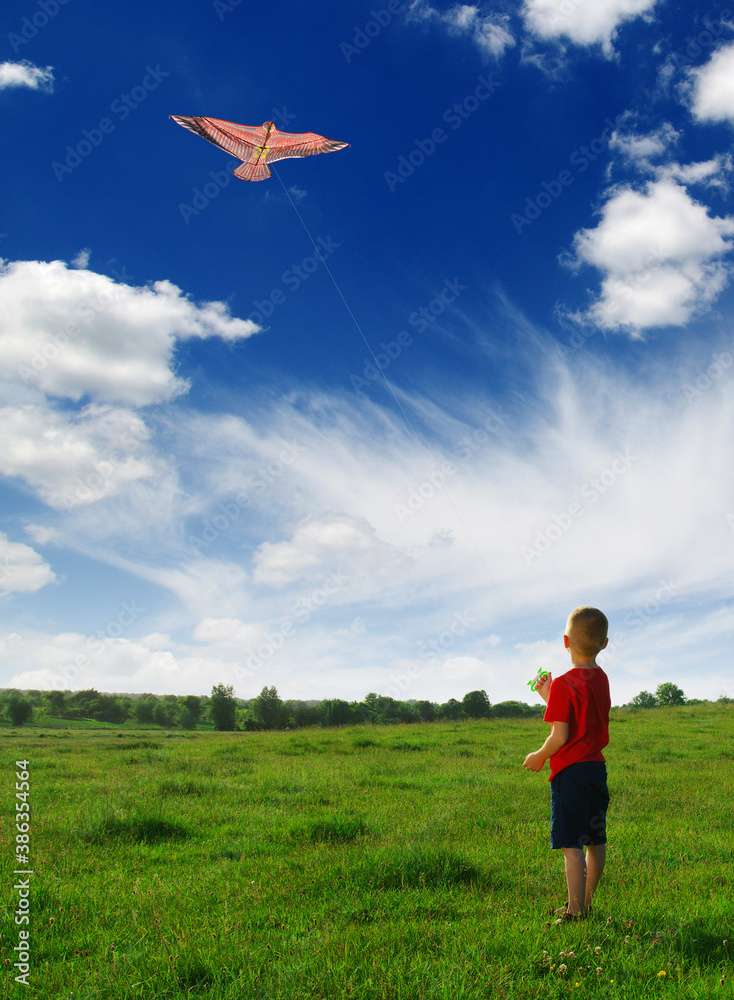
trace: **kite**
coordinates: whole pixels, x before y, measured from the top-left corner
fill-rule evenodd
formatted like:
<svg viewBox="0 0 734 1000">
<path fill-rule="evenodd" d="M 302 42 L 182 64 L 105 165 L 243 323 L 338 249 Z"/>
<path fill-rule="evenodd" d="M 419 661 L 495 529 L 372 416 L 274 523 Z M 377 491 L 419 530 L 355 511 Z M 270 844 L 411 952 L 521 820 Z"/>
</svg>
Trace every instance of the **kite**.
<svg viewBox="0 0 734 1000">
<path fill-rule="evenodd" d="M 272 176 L 267 163 L 280 159 L 294 158 L 335 151 L 348 147 L 348 143 L 334 140 L 312 133 L 293 134 L 279 131 L 273 122 L 267 121 L 261 126 L 247 126 L 213 118 L 196 116 L 191 117 L 171 115 L 172 119 L 181 126 L 199 135 L 231 155 L 243 161 L 234 172 L 234 176 L 247 181 L 260 181 Z"/>
</svg>

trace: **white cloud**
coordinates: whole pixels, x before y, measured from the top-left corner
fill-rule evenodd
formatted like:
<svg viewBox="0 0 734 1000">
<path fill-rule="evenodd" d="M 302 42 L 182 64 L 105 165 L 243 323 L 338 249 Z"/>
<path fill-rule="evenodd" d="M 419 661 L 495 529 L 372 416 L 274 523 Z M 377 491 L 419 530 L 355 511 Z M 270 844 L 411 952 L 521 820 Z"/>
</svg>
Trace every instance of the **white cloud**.
<svg viewBox="0 0 734 1000">
<path fill-rule="evenodd" d="M 369 574 L 371 579 L 389 575 L 404 568 L 409 561 L 408 557 L 397 548 L 379 539 L 374 529 L 366 519 L 347 515 L 329 513 L 315 519 L 308 519 L 297 526 L 290 541 L 274 543 L 264 542 L 254 554 L 254 582 L 260 584 L 279 585 L 301 581 L 313 581 L 326 574 L 350 565 L 357 565 L 362 574 Z"/>
<path fill-rule="evenodd" d="M 678 140 L 681 135 L 670 124 L 666 122 L 653 132 L 642 134 L 631 132 L 615 131 L 612 135 L 609 145 L 610 150 L 618 153 L 629 163 L 641 169 L 652 169 L 651 161 L 657 159 L 667 152 Z"/>
<path fill-rule="evenodd" d="M 727 121 L 734 123 L 734 43 L 718 48 L 704 66 L 689 70 L 689 98 L 693 115 L 699 120 L 708 122 Z"/>
<path fill-rule="evenodd" d="M 729 269 L 722 259 L 731 247 L 730 236 L 734 234 L 734 217 L 713 217 L 704 205 L 692 199 L 686 189 L 672 178 L 664 176 L 647 184 L 641 191 L 628 187 L 613 189 L 601 212 L 602 219 L 596 228 L 578 231 L 574 239 L 574 265 L 589 264 L 603 272 L 601 294 L 586 312 L 574 317 L 608 330 L 624 330 L 634 336 L 647 329 L 668 325 L 683 326 L 695 315 L 710 305 L 728 282 Z"/>
<path fill-rule="evenodd" d="M 151 647 L 141 640 L 134 641 L 124 638 L 100 638 L 79 633 L 46 634 L 9 632 L 0 635 L 0 654 L 11 675 L 5 682 L 7 686 L 23 689 L 57 690 L 91 688 L 111 692 L 143 692 L 185 694 L 208 694 L 213 684 L 233 678 L 234 664 L 203 654 L 195 647 L 169 643 L 168 648 L 160 649 L 154 640 Z"/>
<path fill-rule="evenodd" d="M 0 290 L 4 304 L 0 327 L 0 378 L 19 379 L 49 395 L 77 400 L 85 396 L 95 400 L 142 406 L 171 399 L 187 390 L 187 383 L 173 374 L 170 367 L 176 339 L 219 337 L 230 342 L 253 335 L 259 328 L 250 321 L 233 318 L 223 302 L 210 302 L 196 305 L 169 281 L 158 281 L 149 286 L 135 287 L 83 268 L 69 270 L 64 262 L 18 261 L 6 265 L 0 272 Z"/>
<path fill-rule="evenodd" d="M 4 533 L 0 532 L 0 593 L 15 592 L 35 592 L 55 580 L 55 575 L 43 558 L 32 548 L 24 544 L 10 541 Z"/>
<path fill-rule="evenodd" d="M 642 134 L 632 131 L 615 131 L 610 139 L 609 148 L 623 159 L 626 165 L 659 179 L 670 178 L 680 181 L 683 185 L 698 184 L 728 192 L 730 175 L 733 166 L 731 153 L 718 154 L 708 160 L 685 164 L 670 160 L 660 162 L 678 141 L 681 134 L 666 122 L 652 132 Z"/>
<path fill-rule="evenodd" d="M 15 87 L 24 87 L 52 92 L 54 82 L 53 67 L 47 66 L 44 70 L 25 60 L 17 63 L 7 61 L 0 64 L 0 89 Z"/>
<path fill-rule="evenodd" d="M 133 481 L 150 479 L 163 472 L 163 464 L 155 458 L 147 447 L 148 431 L 141 419 L 129 410 L 92 404 L 73 414 L 59 413 L 45 406 L 0 407 L 0 474 L 23 479 L 48 506 L 66 510 L 89 504 L 118 493 Z"/>
<path fill-rule="evenodd" d="M 80 250 L 76 257 L 70 262 L 75 269 L 85 269 L 88 267 L 91 251 L 87 248 Z"/>
<path fill-rule="evenodd" d="M 58 531 L 45 525 L 31 524 L 25 525 L 25 531 L 37 545 L 53 545 L 60 544 L 61 538 Z"/>
<path fill-rule="evenodd" d="M 256 644 L 264 637 L 264 631 L 258 624 L 248 623 L 232 618 L 203 618 L 193 631 L 193 636 L 197 641 L 208 644 L 219 649 L 243 651 Z"/>
<path fill-rule="evenodd" d="M 408 12 L 408 20 L 428 21 L 433 20 L 446 25 L 451 34 L 460 35 L 468 35 L 483 54 L 497 59 L 509 48 L 515 45 L 515 41 L 507 26 L 507 18 L 496 14 L 488 15 L 482 14 L 478 5 L 458 4 L 441 13 L 426 0 L 413 0 Z"/>
<path fill-rule="evenodd" d="M 613 55 L 613 42 L 618 29 L 625 21 L 648 14 L 655 7 L 656 0 L 524 0 L 522 12 L 528 29 L 542 39 L 558 39 L 565 38 L 576 44 L 584 46 L 600 45 L 607 56 Z"/>
</svg>

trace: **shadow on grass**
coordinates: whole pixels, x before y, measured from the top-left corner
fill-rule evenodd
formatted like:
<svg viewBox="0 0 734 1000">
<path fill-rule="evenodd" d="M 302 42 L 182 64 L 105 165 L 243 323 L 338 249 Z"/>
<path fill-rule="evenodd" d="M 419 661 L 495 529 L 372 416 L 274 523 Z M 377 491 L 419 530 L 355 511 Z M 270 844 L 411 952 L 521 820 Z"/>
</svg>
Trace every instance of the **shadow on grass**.
<svg viewBox="0 0 734 1000">
<path fill-rule="evenodd" d="M 375 888 L 399 889 L 409 887 L 449 887 L 455 885 L 474 885 L 493 888 L 497 881 L 487 872 L 460 854 L 443 848 L 415 847 L 403 849 L 394 848 L 378 851 L 364 857 L 358 866 L 355 876 L 373 884 Z"/>
<path fill-rule="evenodd" d="M 147 740 L 141 740 L 130 743 L 105 744 L 101 749 L 121 750 L 128 751 L 138 749 L 154 749 L 159 750 L 162 748 L 160 744 L 156 742 Z"/>
<path fill-rule="evenodd" d="M 76 835 L 82 840 L 88 843 L 101 844 L 122 842 L 151 844 L 163 841 L 188 839 L 191 835 L 187 828 L 180 824 L 168 821 L 158 816 L 140 816 L 123 818 L 112 813 L 90 818 L 86 824 L 76 829 Z"/>
<path fill-rule="evenodd" d="M 197 995 L 200 990 L 212 986 L 215 977 L 213 972 L 199 959 L 195 957 L 180 959 L 176 969 L 176 978 L 181 988 L 187 991 L 187 995 Z"/>
<path fill-rule="evenodd" d="M 191 779 L 184 780 L 180 779 L 165 779 L 159 783 L 158 789 L 160 797 L 187 797 L 191 796 L 198 797 L 213 794 L 214 789 L 210 782 L 208 786 Z"/>
<path fill-rule="evenodd" d="M 344 843 L 351 842 L 370 833 L 367 823 L 360 817 L 348 814 L 336 814 L 336 815 L 293 825 L 289 828 L 289 835 L 292 839 L 308 841 L 315 843 Z"/>
</svg>

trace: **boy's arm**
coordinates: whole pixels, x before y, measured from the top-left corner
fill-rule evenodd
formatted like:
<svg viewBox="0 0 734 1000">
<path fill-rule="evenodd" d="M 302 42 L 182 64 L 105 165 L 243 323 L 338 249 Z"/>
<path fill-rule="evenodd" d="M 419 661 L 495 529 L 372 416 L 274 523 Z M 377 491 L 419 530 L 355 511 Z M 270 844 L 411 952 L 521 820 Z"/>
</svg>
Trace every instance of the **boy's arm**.
<svg viewBox="0 0 734 1000">
<path fill-rule="evenodd" d="M 546 760 L 560 750 L 568 741 L 569 725 L 564 722 L 553 722 L 551 732 L 542 747 L 538 750 L 526 756 L 523 766 L 527 769 L 538 773 L 543 767 Z"/>
</svg>

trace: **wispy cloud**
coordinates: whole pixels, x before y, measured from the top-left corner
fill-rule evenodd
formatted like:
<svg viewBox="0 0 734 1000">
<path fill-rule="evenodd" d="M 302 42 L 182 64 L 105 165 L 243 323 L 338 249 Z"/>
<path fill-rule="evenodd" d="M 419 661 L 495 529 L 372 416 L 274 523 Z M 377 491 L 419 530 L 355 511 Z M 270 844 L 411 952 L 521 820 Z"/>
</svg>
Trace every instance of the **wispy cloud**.
<svg viewBox="0 0 734 1000">
<path fill-rule="evenodd" d="M 458 4 L 442 12 L 432 6 L 429 0 L 412 0 L 406 19 L 418 21 L 433 21 L 444 25 L 452 35 L 469 37 L 484 55 L 499 59 L 508 48 L 515 46 L 515 40 L 508 26 L 508 18 L 495 13 L 485 14 L 478 5 Z"/>
<path fill-rule="evenodd" d="M 52 92 L 54 83 L 53 67 L 48 66 L 42 69 L 25 60 L 20 62 L 12 62 L 6 61 L 0 64 L 0 89 L 4 89 L 21 87 Z"/>
</svg>

